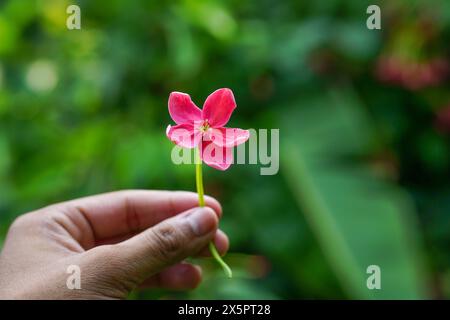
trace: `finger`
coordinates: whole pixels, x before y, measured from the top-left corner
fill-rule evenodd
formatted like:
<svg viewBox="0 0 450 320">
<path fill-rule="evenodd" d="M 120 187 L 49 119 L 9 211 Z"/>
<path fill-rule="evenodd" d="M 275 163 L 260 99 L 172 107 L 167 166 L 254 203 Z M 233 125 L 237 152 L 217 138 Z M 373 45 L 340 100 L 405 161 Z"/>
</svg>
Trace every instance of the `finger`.
<svg viewBox="0 0 450 320">
<path fill-rule="evenodd" d="M 227 235 L 221 230 L 217 230 L 217 231 L 214 238 L 214 243 L 217 250 L 222 257 L 228 250 L 229 246 L 229 240 Z M 209 244 L 208 246 L 204 248 L 199 252 L 198 256 L 201 257 L 207 257 L 211 256 L 211 254 L 209 248 Z"/>
<path fill-rule="evenodd" d="M 97 271 L 103 274 L 114 273 L 117 269 L 120 275 L 110 274 L 111 278 L 120 279 L 125 283 L 132 282 L 137 285 L 152 275 L 156 274 L 165 268 L 181 261 L 190 256 L 194 256 L 212 240 L 217 230 L 218 220 L 216 213 L 209 207 L 191 209 L 181 214 L 169 218 L 131 238 L 115 245 L 100 246 L 86 252 L 96 260 L 89 262 L 98 266 Z M 111 265 L 118 266 L 111 269 Z"/>
<path fill-rule="evenodd" d="M 159 273 L 145 280 L 140 286 L 140 288 L 158 288 L 174 290 L 187 290 L 196 288 L 200 284 L 202 277 L 202 271 L 200 266 L 187 263 L 181 263 L 172 266 L 165 269 Z"/>
<path fill-rule="evenodd" d="M 225 255 L 228 250 L 229 246 L 229 240 L 227 235 L 221 230 L 217 230 L 214 238 L 215 246 L 221 256 Z M 116 244 L 126 240 L 137 234 L 131 234 L 129 235 L 125 235 L 107 239 L 97 241 L 96 245 L 107 245 Z M 200 257 L 210 257 L 211 255 L 209 248 L 209 245 L 200 251 L 198 255 Z"/>
<path fill-rule="evenodd" d="M 194 207 L 198 206 L 198 195 L 192 192 L 168 191 L 126 190 L 98 195 L 79 199 L 63 203 L 57 206 L 65 208 L 64 212 L 69 215 L 72 221 L 77 221 L 81 220 L 79 224 L 85 229 L 89 227 L 92 234 L 96 241 L 102 241 L 119 237 L 125 238 L 135 234 L 179 213 Z M 205 199 L 206 205 L 214 210 L 220 218 L 222 211 L 220 204 L 213 198 L 206 196 Z"/>
<path fill-rule="evenodd" d="M 100 239 L 96 239 L 95 244 L 95 246 L 106 245 L 111 245 L 119 243 L 129 239 L 130 238 L 138 234 L 140 232 L 135 232 L 137 233 L 131 233 L 117 236 L 108 238 Z"/>
</svg>

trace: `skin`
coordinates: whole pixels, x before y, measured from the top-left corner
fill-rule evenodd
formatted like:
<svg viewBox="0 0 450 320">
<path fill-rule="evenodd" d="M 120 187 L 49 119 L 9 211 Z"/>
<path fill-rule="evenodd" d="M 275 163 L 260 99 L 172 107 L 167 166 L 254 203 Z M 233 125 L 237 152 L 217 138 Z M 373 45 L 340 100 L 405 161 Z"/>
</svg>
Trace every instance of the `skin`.
<svg viewBox="0 0 450 320">
<path fill-rule="evenodd" d="M 206 207 L 198 208 L 197 194 L 186 192 L 127 190 L 88 197 L 52 205 L 23 215 L 16 219 L 9 229 L 0 258 L 0 299 L 124 299 L 135 287 L 155 287 L 182 290 L 195 288 L 201 281 L 201 268 L 182 261 L 189 256 L 209 256 L 207 245 L 213 239 L 219 252 L 224 255 L 228 248 L 228 237 L 218 229 L 218 223 L 222 213 L 221 205 L 213 198 L 205 196 Z M 81 289 L 70 290 L 65 283 L 71 274 L 66 271 L 70 265 L 80 266 L 81 274 Z"/>
</svg>

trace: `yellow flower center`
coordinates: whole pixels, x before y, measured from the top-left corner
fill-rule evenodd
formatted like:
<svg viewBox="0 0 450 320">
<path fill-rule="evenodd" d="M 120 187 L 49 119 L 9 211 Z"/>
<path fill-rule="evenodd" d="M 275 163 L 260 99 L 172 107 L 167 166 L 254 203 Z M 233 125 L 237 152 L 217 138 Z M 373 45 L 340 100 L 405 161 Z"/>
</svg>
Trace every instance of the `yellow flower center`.
<svg viewBox="0 0 450 320">
<path fill-rule="evenodd" d="M 206 119 L 200 127 L 200 131 L 205 132 L 210 128 L 210 126 L 207 119 Z"/>
</svg>

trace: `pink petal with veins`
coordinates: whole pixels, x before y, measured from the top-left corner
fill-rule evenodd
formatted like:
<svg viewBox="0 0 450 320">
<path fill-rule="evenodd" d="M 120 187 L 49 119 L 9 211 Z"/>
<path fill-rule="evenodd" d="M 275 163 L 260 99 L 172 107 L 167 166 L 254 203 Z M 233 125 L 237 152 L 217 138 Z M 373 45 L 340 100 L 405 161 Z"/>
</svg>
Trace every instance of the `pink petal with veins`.
<svg viewBox="0 0 450 320">
<path fill-rule="evenodd" d="M 233 149 L 231 148 L 219 147 L 210 141 L 202 141 L 201 148 L 201 158 L 203 162 L 209 166 L 219 170 L 225 170 L 229 168 L 233 162 Z"/>
<path fill-rule="evenodd" d="M 200 121 L 202 118 L 202 112 L 192 101 L 189 95 L 184 93 L 178 92 L 172 92 L 169 97 L 168 106 L 170 115 L 174 121 L 178 124 L 191 123 L 195 121 Z"/>
<path fill-rule="evenodd" d="M 249 138 L 250 134 L 248 130 L 245 130 L 237 128 L 227 128 L 223 127 L 221 128 L 212 128 L 207 131 L 208 139 L 212 141 L 216 145 L 220 147 L 234 147 L 246 142 Z"/>
<path fill-rule="evenodd" d="M 229 120 L 233 111 L 236 107 L 235 99 L 231 90 L 226 88 L 222 88 L 215 91 L 207 97 L 203 107 L 202 116 L 203 120 L 208 120 L 209 126 L 216 128 L 224 126 Z"/>
<path fill-rule="evenodd" d="M 201 132 L 197 130 L 194 130 L 194 126 L 191 124 L 182 124 L 174 126 L 169 125 L 166 130 L 166 134 L 169 139 L 173 142 L 179 146 L 187 148 L 193 148 L 197 146 L 201 140 L 202 136 Z"/>
</svg>

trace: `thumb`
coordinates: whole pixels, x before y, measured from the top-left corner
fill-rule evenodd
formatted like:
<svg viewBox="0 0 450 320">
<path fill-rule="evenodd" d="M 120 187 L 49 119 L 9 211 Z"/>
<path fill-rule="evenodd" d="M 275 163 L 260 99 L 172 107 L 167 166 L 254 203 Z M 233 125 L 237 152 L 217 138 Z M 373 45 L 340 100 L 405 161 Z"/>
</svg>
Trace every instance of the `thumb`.
<svg viewBox="0 0 450 320">
<path fill-rule="evenodd" d="M 156 225 L 125 241 L 114 245 L 96 247 L 92 251 L 96 251 L 94 258 L 97 268 L 104 266 L 101 271 L 104 276 L 109 275 L 116 280 L 120 280 L 133 286 L 137 285 L 150 276 L 157 273 L 163 269 L 201 251 L 213 239 L 218 226 L 218 216 L 211 208 L 203 207 L 192 209 L 163 221 Z"/>
</svg>

